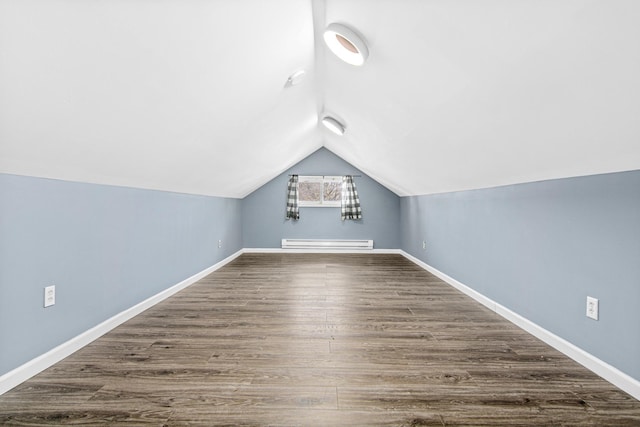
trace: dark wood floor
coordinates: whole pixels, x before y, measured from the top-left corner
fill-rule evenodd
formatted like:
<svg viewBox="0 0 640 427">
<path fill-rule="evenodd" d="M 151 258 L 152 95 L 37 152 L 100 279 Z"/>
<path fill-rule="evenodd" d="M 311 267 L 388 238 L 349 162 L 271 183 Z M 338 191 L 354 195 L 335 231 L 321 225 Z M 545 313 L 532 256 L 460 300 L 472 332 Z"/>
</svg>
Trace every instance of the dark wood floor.
<svg viewBox="0 0 640 427">
<path fill-rule="evenodd" d="M 231 425 L 335 426 L 372 425 L 408 426 L 441 425 L 547 425 L 640 426 L 639 402 L 398 255 L 245 254 L 220 270 L 123 325 L 0 398 L 0 424 L 5 425 Z"/>
</svg>

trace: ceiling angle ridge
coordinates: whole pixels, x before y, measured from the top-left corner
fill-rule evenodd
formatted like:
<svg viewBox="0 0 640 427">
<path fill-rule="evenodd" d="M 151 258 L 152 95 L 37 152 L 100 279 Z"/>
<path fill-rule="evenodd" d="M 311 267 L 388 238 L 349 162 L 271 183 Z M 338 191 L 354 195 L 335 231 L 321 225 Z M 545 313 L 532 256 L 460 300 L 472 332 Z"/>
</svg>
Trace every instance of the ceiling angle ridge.
<svg viewBox="0 0 640 427">
<path fill-rule="evenodd" d="M 326 52 L 325 52 L 323 35 L 326 24 L 326 4 L 325 0 L 311 0 L 311 8 L 314 39 L 314 74 L 316 106 L 316 113 L 318 117 L 323 113 L 325 100 L 326 73 L 325 66 Z"/>
</svg>

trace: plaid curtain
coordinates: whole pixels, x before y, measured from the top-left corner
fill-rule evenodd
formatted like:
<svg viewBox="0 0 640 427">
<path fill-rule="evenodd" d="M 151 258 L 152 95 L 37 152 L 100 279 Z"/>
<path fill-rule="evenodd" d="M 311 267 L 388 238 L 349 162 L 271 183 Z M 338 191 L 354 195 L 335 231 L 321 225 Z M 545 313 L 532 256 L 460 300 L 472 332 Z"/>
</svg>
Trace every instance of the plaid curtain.
<svg viewBox="0 0 640 427">
<path fill-rule="evenodd" d="M 357 220 L 362 218 L 362 215 L 360 203 L 356 187 L 352 176 L 343 176 L 342 189 L 341 218 L 343 220 L 349 219 L 350 220 Z"/>
<path fill-rule="evenodd" d="M 291 175 L 288 182 L 287 194 L 286 217 L 287 220 L 291 219 L 298 220 L 299 218 L 298 195 L 298 175 Z"/>
</svg>

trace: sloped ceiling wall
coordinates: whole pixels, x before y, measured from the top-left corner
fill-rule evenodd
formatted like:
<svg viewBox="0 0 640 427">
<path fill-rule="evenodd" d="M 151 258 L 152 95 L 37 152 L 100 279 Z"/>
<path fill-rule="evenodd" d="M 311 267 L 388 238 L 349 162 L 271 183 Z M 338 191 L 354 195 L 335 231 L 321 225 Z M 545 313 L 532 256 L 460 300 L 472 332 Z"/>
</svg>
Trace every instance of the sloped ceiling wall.
<svg viewBox="0 0 640 427">
<path fill-rule="evenodd" d="M 326 8 L 327 22 L 342 21 L 358 29 L 367 39 L 371 54 L 362 68 L 347 67 L 330 54 L 320 66 L 325 75 L 325 107 L 343 115 L 350 128 L 342 139 L 327 136 L 326 147 L 402 195 L 426 194 L 640 168 L 640 11 L 640 1 L 404 1 L 382 0 L 373 2 L 329 0 Z"/>
<path fill-rule="evenodd" d="M 323 145 L 400 195 L 425 194 L 640 168 L 640 2 L 633 0 L 568 1 L 302 0 L 92 0 L 0 0 L 0 172 L 218 196 L 243 197 Z M 325 49 L 321 34 L 331 21 L 350 25 L 363 35 L 371 51 L 363 67 L 347 66 Z M 339 117 L 348 126 L 345 135 L 337 138 L 318 125 L 318 117 L 327 112 Z M 307 71 L 301 84 L 284 88 L 287 77 L 297 70 Z"/>
<path fill-rule="evenodd" d="M 313 72 L 314 66 L 313 30 L 310 3 L 298 0 L 90 0 L 0 0 L 0 172 L 209 195 L 241 197 L 323 145 L 318 132 Z M 300 68 L 311 74 L 305 84 L 284 89 L 287 77 Z"/>
</svg>

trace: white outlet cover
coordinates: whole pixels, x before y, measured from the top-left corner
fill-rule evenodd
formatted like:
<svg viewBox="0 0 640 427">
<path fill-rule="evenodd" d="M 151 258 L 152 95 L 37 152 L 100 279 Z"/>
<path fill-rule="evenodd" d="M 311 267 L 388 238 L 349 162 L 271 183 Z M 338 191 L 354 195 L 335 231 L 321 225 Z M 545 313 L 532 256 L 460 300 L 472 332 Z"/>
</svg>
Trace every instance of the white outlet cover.
<svg viewBox="0 0 640 427">
<path fill-rule="evenodd" d="M 586 312 L 586 316 L 595 320 L 598 320 L 599 308 L 599 300 L 595 298 L 588 296 L 587 297 Z"/>
<path fill-rule="evenodd" d="M 55 305 L 55 285 L 53 285 L 44 288 L 44 306 L 45 308 L 50 306 Z"/>
</svg>

